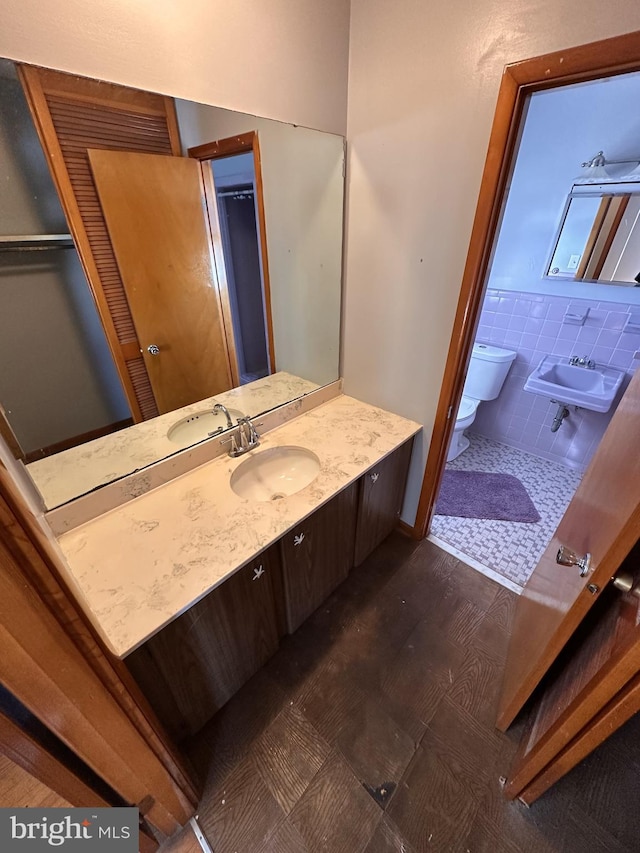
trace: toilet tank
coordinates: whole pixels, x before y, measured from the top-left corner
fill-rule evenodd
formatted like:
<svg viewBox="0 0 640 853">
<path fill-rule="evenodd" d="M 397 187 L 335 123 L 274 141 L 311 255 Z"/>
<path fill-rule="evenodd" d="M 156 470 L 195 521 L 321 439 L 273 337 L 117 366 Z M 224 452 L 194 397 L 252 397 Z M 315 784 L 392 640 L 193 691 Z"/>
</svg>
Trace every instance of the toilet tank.
<svg viewBox="0 0 640 853">
<path fill-rule="evenodd" d="M 516 352 L 487 344 L 479 343 L 474 343 L 468 371 L 463 390 L 463 394 L 474 399 L 487 401 L 495 399 L 499 394 L 510 367 L 516 356 Z"/>
</svg>

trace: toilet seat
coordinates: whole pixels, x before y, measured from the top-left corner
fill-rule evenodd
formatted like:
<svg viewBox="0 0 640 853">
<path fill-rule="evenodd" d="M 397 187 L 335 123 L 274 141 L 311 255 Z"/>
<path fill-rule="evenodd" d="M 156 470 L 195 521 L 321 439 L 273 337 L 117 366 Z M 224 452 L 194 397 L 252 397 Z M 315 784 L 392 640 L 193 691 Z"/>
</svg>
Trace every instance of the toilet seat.
<svg viewBox="0 0 640 853">
<path fill-rule="evenodd" d="M 463 395 L 456 416 L 456 427 L 464 429 L 472 423 L 474 418 L 480 401 L 468 396 Z M 468 420 L 468 423 L 461 423 Z"/>
<path fill-rule="evenodd" d="M 464 434 L 464 430 L 472 424 L 475 418 L 480 401 L 474 398 L 463 395 L 456 416 L 454 430 L 451 442 L 448 450 L 447 461 L 450 462 L 463 452 L 469 445 L 469 440 Z"/>
</svg>

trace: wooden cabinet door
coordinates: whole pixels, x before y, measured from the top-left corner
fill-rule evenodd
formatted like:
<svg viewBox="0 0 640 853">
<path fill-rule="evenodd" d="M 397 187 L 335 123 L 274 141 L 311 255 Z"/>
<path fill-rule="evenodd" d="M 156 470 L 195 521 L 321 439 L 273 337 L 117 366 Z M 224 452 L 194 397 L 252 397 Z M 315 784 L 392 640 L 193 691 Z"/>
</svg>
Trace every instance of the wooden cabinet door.
<svg viewBox="0 0 640 853">
<path fill-rule="evenodd" d="M 215 713 L 277 650 L 279 641 L 276 595 L 279 584 L 278 574 L 280 570 L 278 547 L 276 545 L 261 554 L 126 658 L 125 662 L 155 711 L 170 733 L 178 740 L 199 730 Z"/>
<path fill-rule="evenodd" d="M 358 565 L 390 534 L 397 524 L 402 505 L 407 478 L 413 438 L 385 458 L 364 475 L 361 482 L 361 490 L 358 511 L 354 565 Z"/>
<path fill-rule="evenodd" d="M 358 482 L 355 482 L 285 535 L 280 542 L 281 546 L 286 602 L 287 625 L 289 632 L 293 632 L 328 596 L 347 576 L 353 564 L 353 558 Z"/>
</svg>

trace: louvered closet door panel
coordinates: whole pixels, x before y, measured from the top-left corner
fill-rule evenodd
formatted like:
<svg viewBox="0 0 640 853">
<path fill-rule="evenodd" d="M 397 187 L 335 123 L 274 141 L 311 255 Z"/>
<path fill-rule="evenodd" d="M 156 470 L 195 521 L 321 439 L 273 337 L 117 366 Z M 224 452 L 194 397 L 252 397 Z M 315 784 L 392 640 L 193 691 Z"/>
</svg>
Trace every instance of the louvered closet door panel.
<svg viewBox="0 0 640 853">
<path fill-rule="evenodd" d="M 89 164 L 87 149 L 101 149 L 166 154 L 181 154 L 172 100 L 161 96 L 42 69 L 24 66 L 19 70 L 36 125 L 92 290 L 123 385 L 136 422 L 156 416 L 158 411 L 143 358 L 140 354 L 136 331 Z"/>
</svg>

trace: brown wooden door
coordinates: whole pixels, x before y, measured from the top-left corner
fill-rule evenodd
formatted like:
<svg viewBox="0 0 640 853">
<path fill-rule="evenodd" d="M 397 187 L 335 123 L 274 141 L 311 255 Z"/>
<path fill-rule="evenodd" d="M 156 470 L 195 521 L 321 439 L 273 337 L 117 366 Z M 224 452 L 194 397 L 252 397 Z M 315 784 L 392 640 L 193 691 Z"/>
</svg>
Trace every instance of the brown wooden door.
<svg viewBox="0 0 640 853">
<path fill-rule="evenodd" d="M 91 149 L 88 153 L 96 185 L 159 412 L 164 413 L 229 389 L 232 385 L 230 361 L 225 338 L 220 299 L 208 228 L 201 170 L 197 162 L 187 158 Z M 158 346 L 159 352 L 154 355 L 149 352 L 149 346 Z"/>
<path fill-rule="evenodd" d="M 362 477 L 358 510 L 354 565 L 358 566 L 392 531 L 397 525 L 404 495 L 413 442 L 412 438 L 380 462 Z"/>
<path fill-rule="evenodd" d="M 228 700 L 277 650 L 280 636 L 276 596 L 280 588 L 279 580 L 280 564 L 278 546 L 274 545 L 257 557 L 126 658 L 127 666 L 167 730 L 178 740 L 199 730 Z"/>
<path fill-rule="evenodd" d="M 341 492 L 329 502 L 303 521 L 281 539 L 281 546 L 286 602 L 287 628 L 292 634 L 347 576 L 353 564 L 357 496 L 359 483 L 355 482 Z"/>
<path fill-rule="evenodd" d="M 42 532 L 13 511 L 14 494 L 7 490 L 7 470 L 0 464 L 0 685 L 20 701 L 23 706 L 100 777 L 128 804 L 151 803 L 147 816 L 149 821 L 166 835 L 171 835 L 190 818 L 197 799 L 188 781 L 154 730 L 149 728 L 149 719 L 135 701 L 136 691 L 130 692 L 127 681 L 121 680 L 119 662 L 106 655 L 89 627 L 84 614 L 77 609 L 65 587 L 56 577 L 56 563 L 50 559 L 49 544 Z"/>
<path fill-rule="evenodd" d="M 632 380 L 615 413 L 575 495 L 517 604 L 505 671 L 497 725 L 503 731 L 509 726 L 560 651 L 587 613 L 640 535 L 640 457 L 637 446 L 640 435 L 640 370 Z M 585 577 L 581 577 L 578 568 L 561 566 L 556 563 L 556 555 L 561 544 L 581 555 L 591 553 L 591 569 Z"/>
<path fill-rule="evenodd" d="M 181 147 L 174 102 L 172 98 L 101 81 L 32 66 L 17 65 L 18 71 L 48 165 L 64 210 L 121 382 L 135 422 L 155 417 L 158 413 L 115 257 L 101 210 L 88 159 L 87 149 L 96 148 L 180 156 Z"/>
<path fill-rule="evenodd" d="M 561 669 L 554 668 L 554 675 L 539 698 L 522 740 L 518 756 L 508 776 L 505 793 L 510 798 L 521 797 L 529 804 L 573 765 L 562 752 L 575 738 L 580 743 L 579 754 L 589 747 L 593 749 L 614 730 L 611 715 L 607 728 L 600 727 L 597 736 L 591 729 L 592 723 L 604 709 L 615 708 L 621 724 L 626 714 L 625 709 L 638 703 L 633 684 L 640 670 L 640 570 L 637 559 L 640 553 L 636 548 L 621 571 L 628 577 L 633 592 L 623 593 L 610 586 L 582 625 L 563 656 L 564 663 Z M 631 681 L 631 690 L 625 690 Z M 590 742 L 582 741 L 587 736 Z"/>
</svg>

